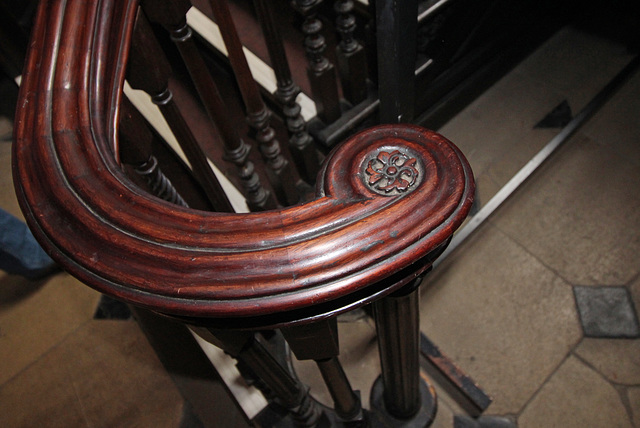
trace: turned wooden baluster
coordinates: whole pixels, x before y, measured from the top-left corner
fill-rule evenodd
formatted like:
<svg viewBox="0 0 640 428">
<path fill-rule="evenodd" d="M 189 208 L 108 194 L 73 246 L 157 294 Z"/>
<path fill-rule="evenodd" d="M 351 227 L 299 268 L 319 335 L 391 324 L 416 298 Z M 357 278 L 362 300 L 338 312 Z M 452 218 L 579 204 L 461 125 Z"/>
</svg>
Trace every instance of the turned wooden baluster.
<svg viewBox="0 0 640 428">
<path fill-rule="evenodd" d="M 343 92 L 345 98 L 354 105 L 364 100 L 367 95 L 367 65 L 365 51 L 362 45 L 355 39 L 354 34 L 356 27 L 356 19 L 352 12 L 354 7 L 353 0 L 337 0 L 334 5 L 334 9 L 338 15 L 336 19 L 336 26 L 341 38 L 336 50 Z"/>
<path fill-rule="evenodd" d="M 165 56 L 154 35 L 149 23 L 142 12 L 138 11 L 132 39 L 127 77 L 130 85 L 135 89 L 141 89 L 151 96 L 153 101 L 159 108 L 172 130 L 192 167 L 194 174 L 216 211 L 227 212 L 234 212 L 233 208 L 210 167 L 206 156 L 193 135 L 179 109 L 174 102 L 172 93 L 169 87 L 169 80 L 172 70 Z"/>
<path fill-rule="evenodd" d="M 233 357 L 241 361 L 256 375 L 264 382 L 277 398 L 282 405 L 289 410 L 297 426 L 301 428 L 313 428 L 319 426 L 328 426 L 328 420 L 318 405 L 309 394 L 308 388 L 292 375 L 277 360 L 256 338 L 254 333 L 246 331 L 218 330 L 197 327 L 193 329 L 204 339 L 220 348 Z"/>
<path fill-rule="evenodd" d="M 302 325 L 282 328 L 282 332 L 298 360 L 314 360 L 320 372 L 334 402 L 334 409 L 337 415 L 346 423 L 353 427 L 366 425 L 365 418 L 360 399 L 359 394 L 354 391 L 351 386 L 341 364 L 338 359 L 339 347 L 337 319 L 334 317 L 329 319 Z"/>
<path fill-rule="evenodd" d="M 315 148 L 313 139 L 307 131 L 306 123 L 301 114 L 301 107 L 296 98 L 301 90 L 293 81 L 279 29 L 273 17 L 271 3 L 267 0 L 254 0 L 254 5 L 260 22 L 271 61 L 277 81 L 277 88 L 275 95 L 282 108 L 286 121 L 288 131 L 290 136 L 289 147 L 291 153 L 300 173 L 308 183 L 314 183 L 320 167 L 319 154 Z"/>
<path fill-rule="evenodd" d="M 326 49 L 326 43 L 324 37 L 321 33 L 323 26 L 322 22 L 317 16 L 317 9 L 323 0 L 294 0 L 291 5 L 304 19 L 302 30 L 305 36 L 304 44 L 309 63 L 307 71 L 311 86 L 312 95 L 317 107 L 318 117 L 326 123 L 332 123 L 340 117 L 341 113 L 335 70 L 333 65 L 323 54 Z"/>
<path fill-rule="evenodd" d="M 275 132 L 271 125 L 271 113 L 267 108 L 260 94 L 258 86 L 253 78 L 243 51 L 242 45 L 231 16 L 227 0 L 212 0 L 211 5 L 214 16 L 219 27 L 227 50 L 229 59 L 237 80 L 247 113 L 247 119 L 251 127 L 255 130 L 261 153 L 268 167 L 272 184 L 283 204 L 296 204 L 300 198 L 299 192 L 296 186 L 299 180 L 299 176 L 289 161 L 283 156 L 280 145 L 276 137 Z"/>
<path fill-rule="evenodd" d="M 202 57 L 193 39 L 192 31 L 187 24 L 186 13 L 192 5 L 188 0 L 144 0 L 142 6 L 149 19 L 162 25 L 170 34 L 179 51 L 195 85 L 204 106 L 210 119 L 220 132 L 223 141 L 225 158 L 235 164 L 238 168 L 246 200 L 251 211 L 258 211 L 276 208 L 277 203 L 272 193 L 264 188 L 252 162 L 248 159 L 251 147 L 241 139 L 229 117 L 228 113 L 215 82 L 207 69 Z"/>
<path fill-rule="evenodd" d="M 169 202 L 186 207 L 189 206 L 175 188 L 171 182 L 162 172 L 158 166 L 158 162 L 152 151 L 153 134 L 147 126 L 143 117 L 127 98 L 122 98 L 119 127 L 120 145 L 120 157 L 123 163 L 133 166 L 136 173 L 143 178 L 154 195 Z"/>
</svg>

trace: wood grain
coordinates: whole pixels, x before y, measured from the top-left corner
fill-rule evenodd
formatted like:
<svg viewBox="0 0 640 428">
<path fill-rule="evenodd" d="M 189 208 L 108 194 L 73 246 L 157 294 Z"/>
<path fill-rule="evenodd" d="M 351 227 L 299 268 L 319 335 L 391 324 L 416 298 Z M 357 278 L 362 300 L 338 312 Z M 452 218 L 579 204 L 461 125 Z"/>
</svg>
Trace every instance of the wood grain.
<svg viewBox="0 0 640 428">
<path fill-rule="evenodd" d="M 380 126 L 358 133 L 328 155 L 318 177 L 316 200 L 280 210 L 246 214 L 209 213 L 171 205 L 138 189 L 123 173 L 113 154 L 117 143 L 117 114 L 94 114 L 98 105 L 101 112 L 117 112 L 136 6 L 135 1 L 103 0 L 100 18 L 95 3 L 82 0 L 44 0 L 39 7 L 18 106 L 13 162 L 16 190 L 29 225 L 45 249 L 72 274 L 99 291 L 131 303 L 176 316 L 206 318 L 231 327 L 255 325 L 276 325 L 327 317 L 392 292 L 430 266 L 430 254 L 441 249 L 468 214 L 474 194 L 473 176 L 466 160 L 453 144 L 433 132 L 411 125 Z M 366 171 L 370 161 L 397 150 L 417 160 L 419 177 L 406 191 L 392 195 L 378 194 L 369 188 L 370 175 Z M 105 57 L 113 59 L 107 63 L 96 61 Z"/>
</svg>

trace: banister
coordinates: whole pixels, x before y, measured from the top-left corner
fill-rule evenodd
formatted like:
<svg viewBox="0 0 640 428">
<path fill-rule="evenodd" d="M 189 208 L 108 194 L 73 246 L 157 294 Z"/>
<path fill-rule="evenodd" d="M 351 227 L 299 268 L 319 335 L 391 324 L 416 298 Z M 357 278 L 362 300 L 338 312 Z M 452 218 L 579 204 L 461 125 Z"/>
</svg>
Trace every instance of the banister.
<svg viewBox="0 0 640 428">
<path fill-rule="evenodd" d="M 118 114 L 130 37 L 137 4 L 135 0 L 43 0 L 38 10 L 17 109 L 13 163 L 16 192 L 27 221 L 42 245 L 65 269 L 93 288 L 131 303 L 180 317 L 203 317 L 223 321 L 232 318 L 236 324 L 279 324 L 327 316 L 393 291 L 430 266 L 430 255 L 442 248 L 467 215 L 473 199 L 474 185 L 470 167 L 459 150 L 442 136 L 411 125 L 384 125 L 356 134 L 328 156 L 319 174 L 316 200 L 280 210 L 245 214 L 209 213 L 176 206 L 142 192 L 125 176 L 115 157 Z"/>
</svg>

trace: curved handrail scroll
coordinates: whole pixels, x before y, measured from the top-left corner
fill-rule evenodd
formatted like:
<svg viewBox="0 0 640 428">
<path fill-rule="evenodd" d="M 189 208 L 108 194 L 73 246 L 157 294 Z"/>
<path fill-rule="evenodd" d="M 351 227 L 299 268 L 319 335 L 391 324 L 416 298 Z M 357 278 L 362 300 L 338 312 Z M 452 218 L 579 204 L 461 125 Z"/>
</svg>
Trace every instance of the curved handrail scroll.
<svg viewBox="0 0 640 428">
<path fill-rule="evenodd" d="M 169 204 L 139 190 L 124 174 L 116 160 L 118 108 L 136 5 L 135 0 L 44 0 L 40 6 L 24 75 L 16 124 L 14 154 L 14 176 L 19 199 L 28 222 L 44 248 L 72 274 L 103 293 L 170 315 L 228 320 L 238 324 L 253 318 L 281 324 L 293 319 L 286 314 L 305 312 L 305 318 L 324 316 L 370 300 L 375 295 L 389 293 L 429 266 L 429 255 L 444 245 L 469 212 L 474 192 L 472 173 L 465 159 L 454 145 L 435 133 L 410 125 L 382 126 L 357 134 L 329 155 L 319 175 L 317 198 L 309 203 L 264 213 L 236 214 L 202 212 Z"/>
</svg>

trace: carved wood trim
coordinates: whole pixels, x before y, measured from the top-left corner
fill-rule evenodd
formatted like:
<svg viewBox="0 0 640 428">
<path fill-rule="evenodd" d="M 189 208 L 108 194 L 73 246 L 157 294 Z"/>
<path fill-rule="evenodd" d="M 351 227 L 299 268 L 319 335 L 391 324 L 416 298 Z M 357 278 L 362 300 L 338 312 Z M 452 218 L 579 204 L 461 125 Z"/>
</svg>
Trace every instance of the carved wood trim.
<svg viewBox="0 0 640 428">
<path fill-rule="evenodd" d="M 40 6 L 26 66 L 17 117 L 14 151 L 14 173 L 17 195 L 30 226 L 45 249 L 72 274 L 97 290 L 137 305 L 178 316 L 233 320 L 234 326 L 250 318 L 267 317 L 273 324 L 292 321 L 288 314 L 323 317 L 390 292 L 431 265 L 430 254 L 441 249 L 469 212 L 475 188 L 469 165 L 455 146 L 435 133 L 410 125 L 386 125 L 356 134 L 328 156 L 318 177 L 316 200 L 281 210 L 244 214 L 210 213 L 175 206 L 139 190 L 124 174 L 115 158 L 117 114 L 136 3 L 132 0 L 104 0 L 95 3 L 82 0 L 44 0 Z M 408 152 L 420 162 L 422 178 L 407 191 L 396 195 L 381 195 L 369 189 L 365 163 L 382 151 L 391 152 Z"/>
</svg>

